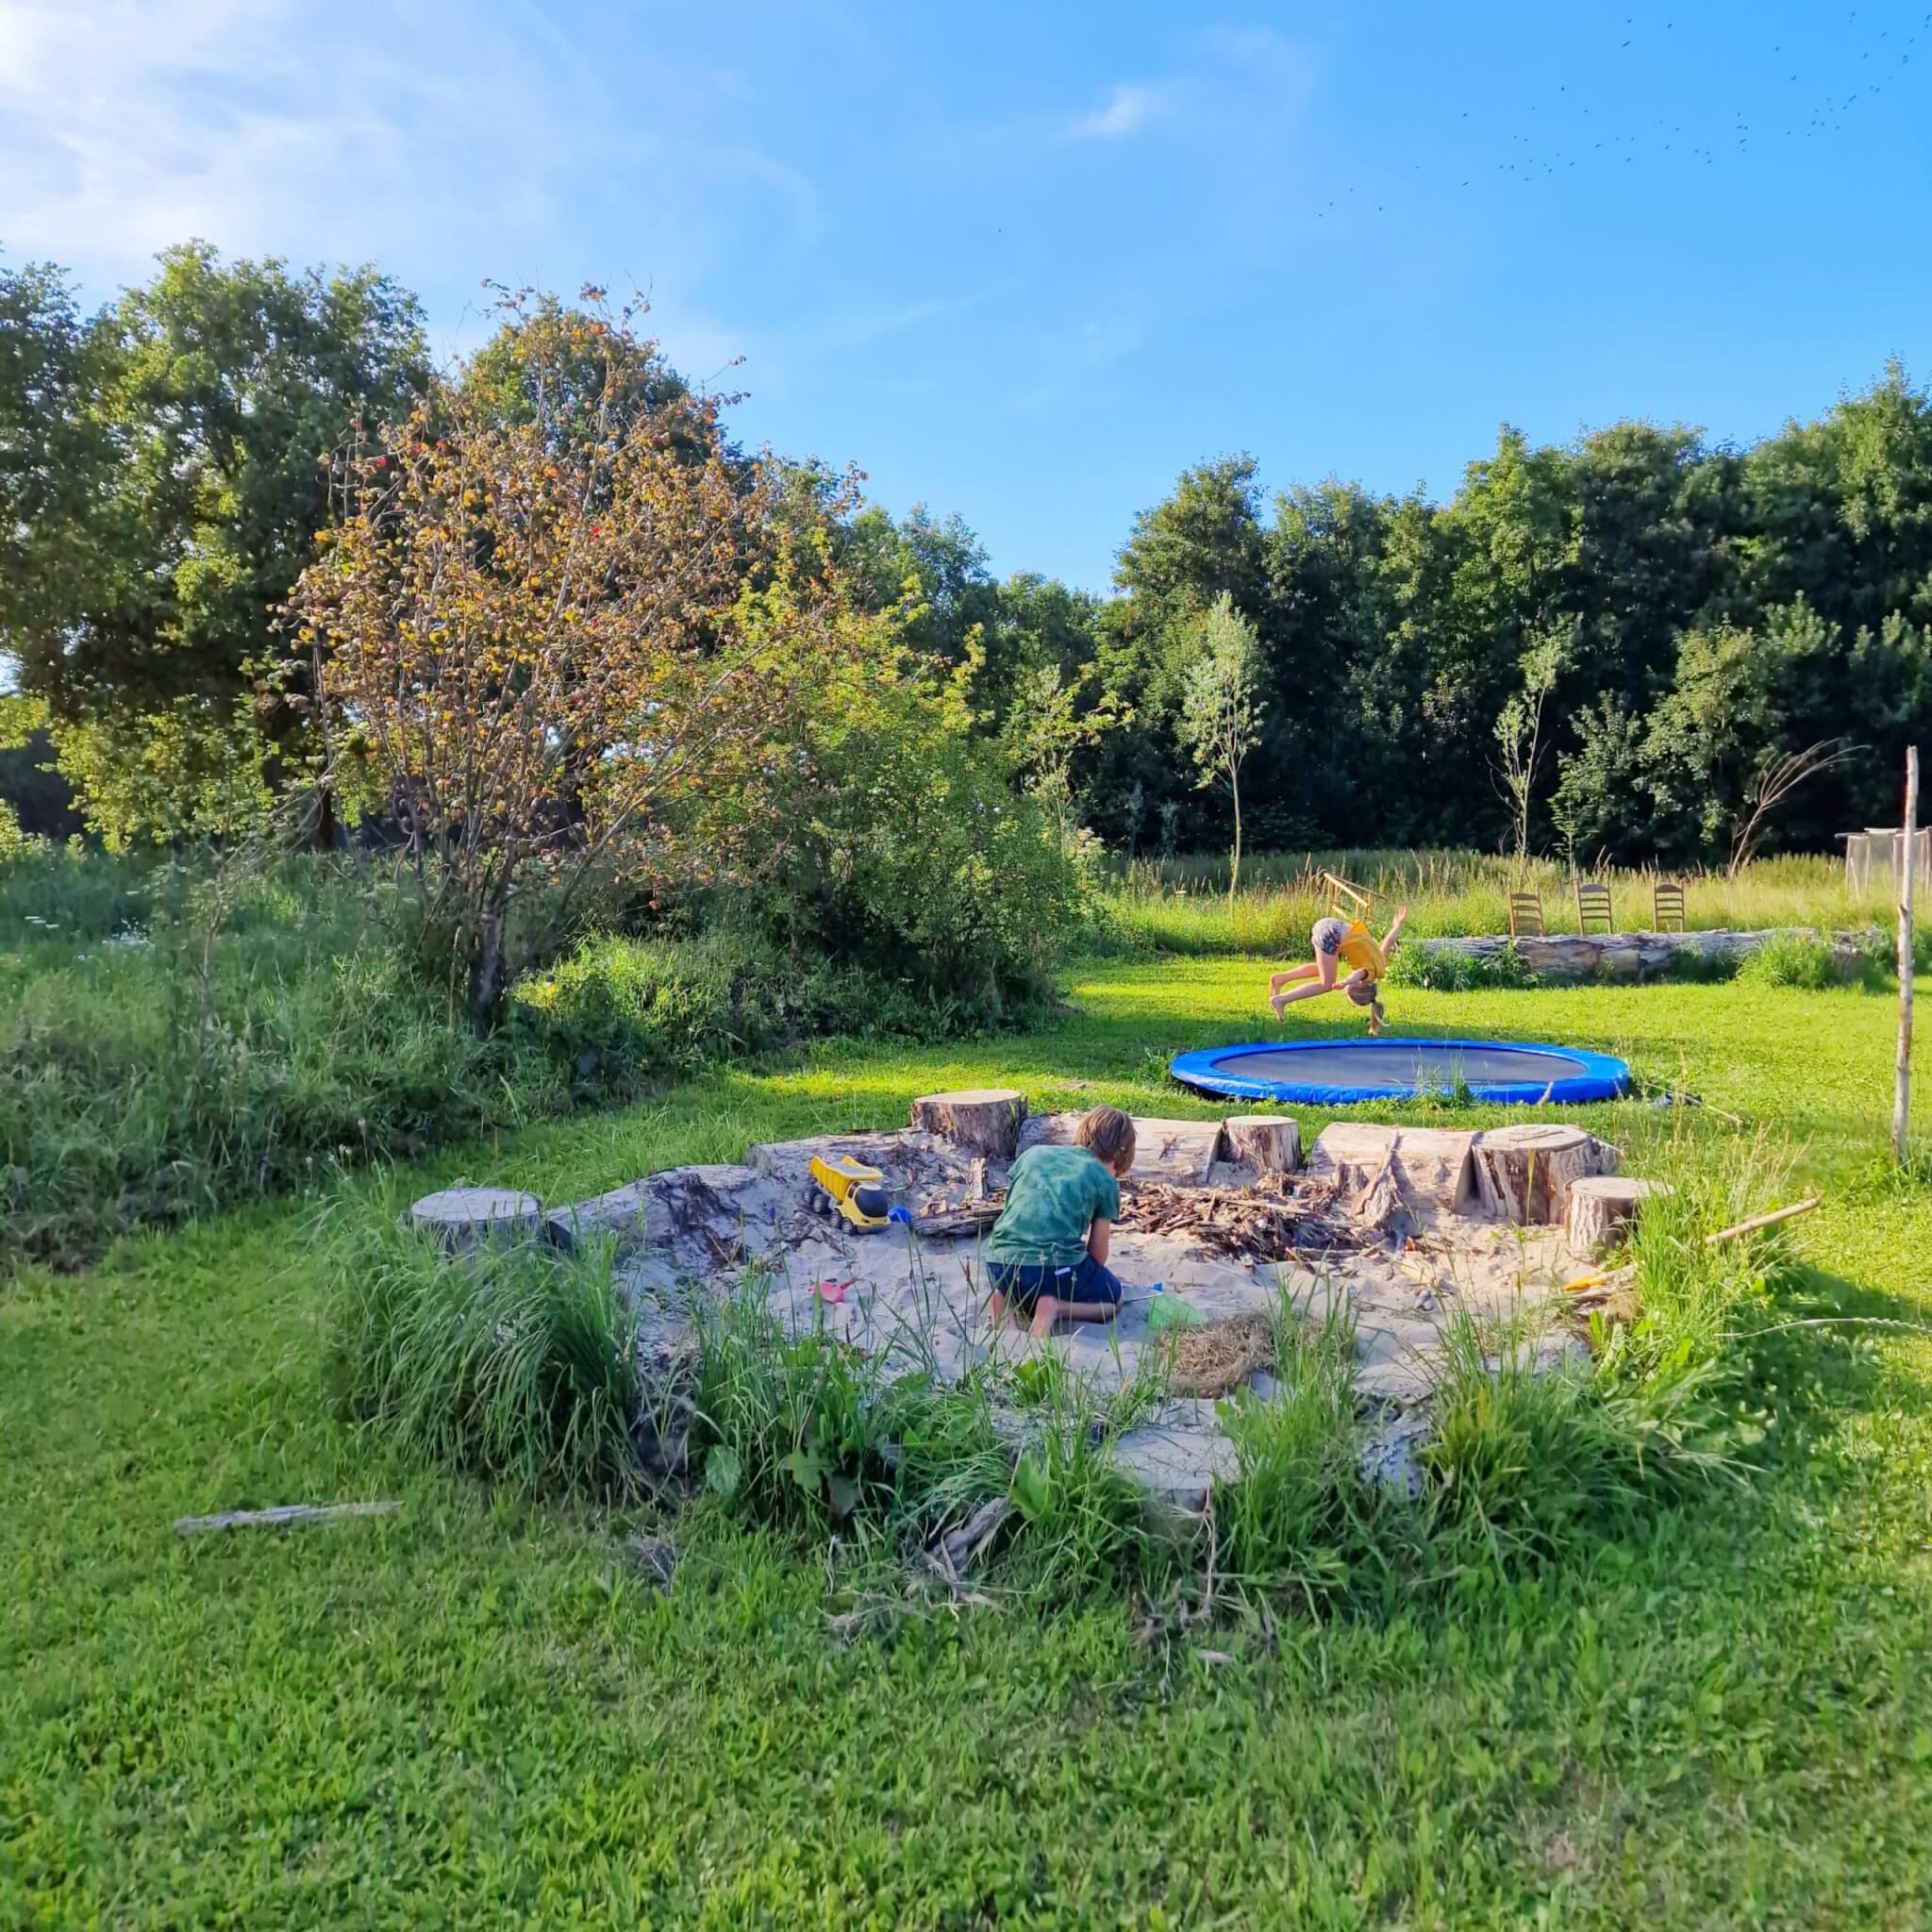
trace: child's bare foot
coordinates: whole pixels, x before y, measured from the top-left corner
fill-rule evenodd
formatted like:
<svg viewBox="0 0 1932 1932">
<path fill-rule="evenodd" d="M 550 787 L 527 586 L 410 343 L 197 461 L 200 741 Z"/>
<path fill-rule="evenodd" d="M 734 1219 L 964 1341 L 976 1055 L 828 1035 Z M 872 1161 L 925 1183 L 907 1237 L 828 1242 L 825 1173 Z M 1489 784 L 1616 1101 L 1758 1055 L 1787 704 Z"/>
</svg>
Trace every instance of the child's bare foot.
<svg viewBox="0 0 1932 1932">
<path fill-rule="evenodd" d="M 1058 1315 L 1058 1304 L 1054 1296 L 1041 1295 L 1038 1300 L 1034 1316 L 1029 1332 L 1034 1340 L 1046 1340 L 1051 1334 Z"/>
<path fill-rule="evenodd" d="M 1276 992 L 1270 996 L 1269 1003 L 1277 1020 L 1284 1018 L 1286 1001 L 1284 993 Z"/>
</svg>

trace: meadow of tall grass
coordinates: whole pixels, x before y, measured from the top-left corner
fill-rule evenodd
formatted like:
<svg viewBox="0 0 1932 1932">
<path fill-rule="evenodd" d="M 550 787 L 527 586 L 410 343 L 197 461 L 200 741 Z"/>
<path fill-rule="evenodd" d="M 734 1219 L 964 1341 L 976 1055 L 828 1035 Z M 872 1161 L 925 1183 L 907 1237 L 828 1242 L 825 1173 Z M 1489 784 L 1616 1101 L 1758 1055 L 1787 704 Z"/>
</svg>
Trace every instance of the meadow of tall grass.
<svg viewBox="0 0 1932 1932">
<path fill-rule="evenodd" d="M 1243 859 L 1241 890 L 1230 903 L 1225 859 L 1204 856 L 1116 863 L 1100 894 L 1096 945 L 1127 953 L 1228 954 L 1284 958 L 1306 951 L 1309 925 L 1331 903 L 1321 875 L 1333 872 L 1374 893 L 1378 921 L 1407 903 L 1409 936 L 1422 939 L 1506 933 L 1507 893 L 1515 889 L 1540 891 L 1549 931 L 1576 931 L 1572 874 L 1557 859 L 1517 860 L 1477 852 L 1365 849 L 1282 854 Z M 1684 885 L 1687 924 L 1693 929 L 1804 927 L 1855 930 L 1886 924 L 1892 916 L 1891 895 L 1882 880 L 1868 893 L 1848 891 L 1843 863 L 1825 856 L 1793 855 L 1754 861 L 1732 879 L 1720 873 L 1661 874 L 1651 869 L 1607 869 L 1589 875 L 1609 885 L 1617 930 L 1651 929 L 1654 888 L 1660 876 Z"/>
</svg>

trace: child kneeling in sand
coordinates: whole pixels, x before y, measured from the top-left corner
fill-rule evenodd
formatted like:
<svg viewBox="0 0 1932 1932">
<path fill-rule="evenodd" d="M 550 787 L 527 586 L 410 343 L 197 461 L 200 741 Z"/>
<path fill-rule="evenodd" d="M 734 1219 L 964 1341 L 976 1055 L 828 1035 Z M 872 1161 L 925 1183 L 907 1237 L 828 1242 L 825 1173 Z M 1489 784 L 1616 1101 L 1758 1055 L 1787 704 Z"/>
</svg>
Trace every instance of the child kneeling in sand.
<svg viewBox="0 0 1932 1932">
<path fill-rule="evenodd" d="M 1119 1181 L 1133 1164 L 1137 1138 L 1132 1119 L 1117 1108 L 1100 1106 L 1083 1116 L 1073 1145 L 1040 1144 L 1024 1150 L 1011 1165 L 1004 1208 L 984 1246 L 991 1292 L 988 1314 L 995 1330 L 1006 1318 L 1009 1305 L 1037 1339 L 1048 1335 L 1058 1318 L 1105 1323 L 1118 1315 L 1124 1286 L 1106 1267 L 1111 1226 L 1120 1215 Z"/>
</svg>

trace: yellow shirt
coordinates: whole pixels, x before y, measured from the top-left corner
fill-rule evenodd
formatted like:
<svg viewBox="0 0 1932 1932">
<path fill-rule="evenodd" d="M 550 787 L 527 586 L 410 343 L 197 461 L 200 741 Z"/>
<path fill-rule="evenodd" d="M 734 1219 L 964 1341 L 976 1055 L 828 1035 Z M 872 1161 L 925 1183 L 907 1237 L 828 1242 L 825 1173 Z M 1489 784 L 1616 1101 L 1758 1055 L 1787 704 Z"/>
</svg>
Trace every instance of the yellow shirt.
<svg viewBox="0 0 1932 1932">
<path fill-rule="evenodd" d="M 1363 924 L 1357 921 L 1348 924 L 1337 950 L 1340 958 L 1352 968 L 1366 971 L 1372 982 L 1376 981 L 1386 973 L 1386 960 L 1380 946 Z"/>
</svg>

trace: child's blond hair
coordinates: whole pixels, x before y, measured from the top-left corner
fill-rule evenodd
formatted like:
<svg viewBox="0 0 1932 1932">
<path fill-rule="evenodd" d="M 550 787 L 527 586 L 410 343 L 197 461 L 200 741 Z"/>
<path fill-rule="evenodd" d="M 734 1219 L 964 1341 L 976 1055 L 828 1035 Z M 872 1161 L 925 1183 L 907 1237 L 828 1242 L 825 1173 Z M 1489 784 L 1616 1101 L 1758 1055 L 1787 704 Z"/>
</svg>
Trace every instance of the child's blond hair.
<svg viewBox="0 0 1932 1932">
<path fill-rule="evenodd" d="M 1120 1108 L 1100 1105 L 1084 1115 L 1075 1133 L 1075 1143 L 1088 1148 L 1109 1169 L 1118 1173 L 1132 1165 L 1138 1136 L 1132 1119 Z"/>
</svg>

